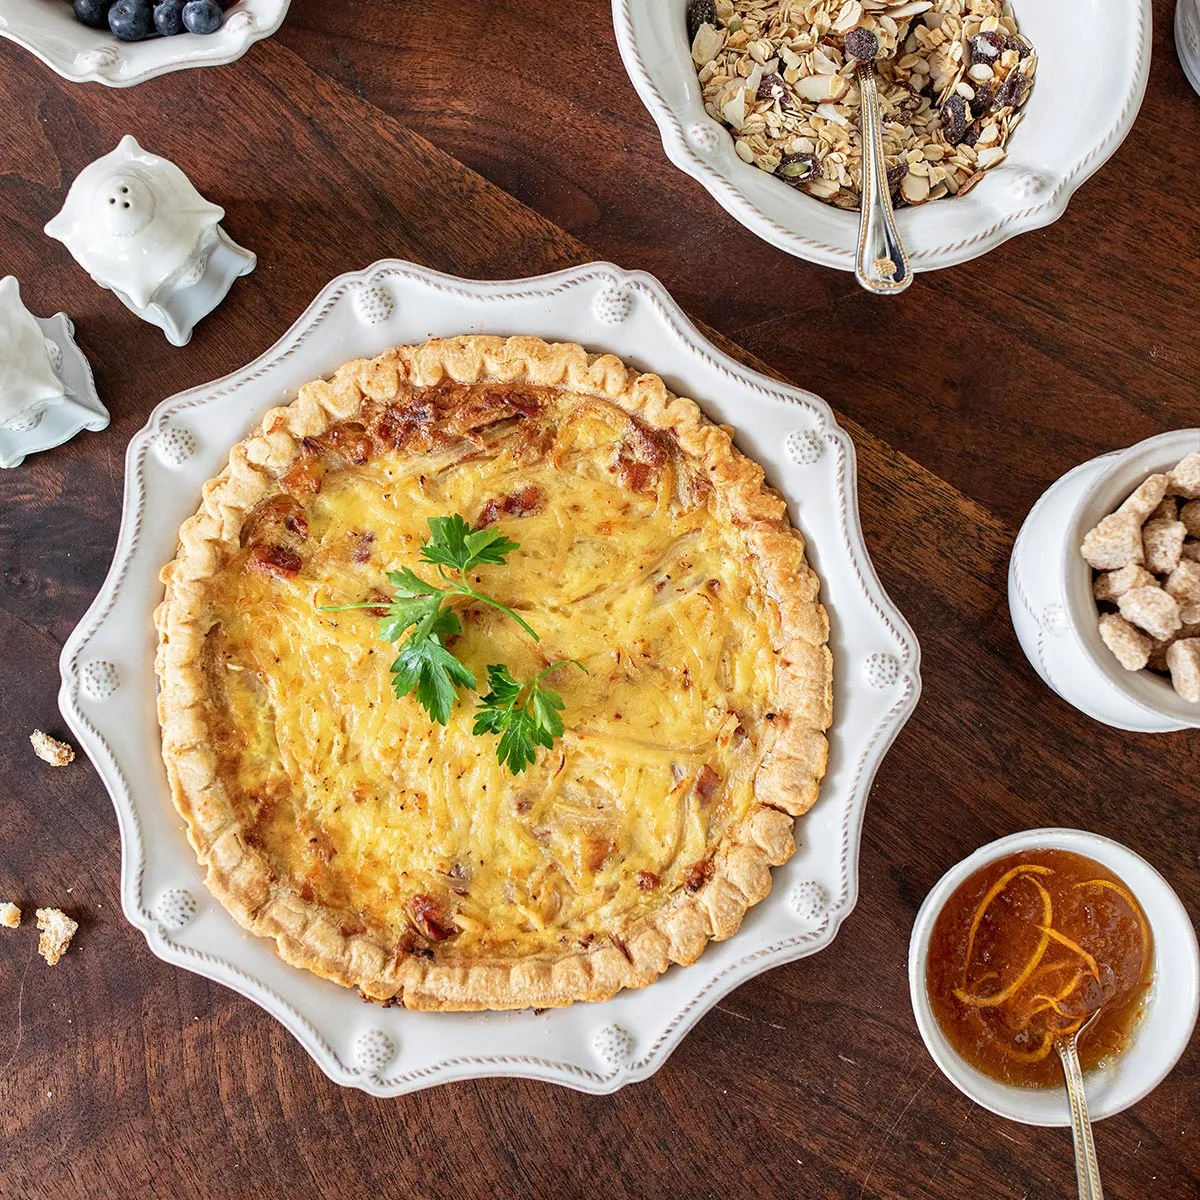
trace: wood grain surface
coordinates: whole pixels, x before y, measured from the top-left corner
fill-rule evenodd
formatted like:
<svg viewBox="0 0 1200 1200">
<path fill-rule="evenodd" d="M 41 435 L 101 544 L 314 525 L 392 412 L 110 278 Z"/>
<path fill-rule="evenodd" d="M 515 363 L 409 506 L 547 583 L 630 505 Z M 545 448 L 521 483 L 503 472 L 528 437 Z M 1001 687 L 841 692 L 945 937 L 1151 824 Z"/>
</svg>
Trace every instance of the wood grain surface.
<svg viewBox="0 0 1200 1200">
<path fill-rule="evenodd" d="M 975 1108 L 936 1071 L 912 1022 L 905 972 L 908 933 L 919 902 L 944 870 L 986 840 L 1030 826 L 1071 824 L 1121 839 L 1159 867 L 1194 914 L 1200 901 L 1200 735 L 1125 735 L 1085 719 L 1048 691 L 1022 658 L 1009 622 L 1004 582 L 1014 531 L 1038 493 L 1074 463 L 1165 429 L 1197 424 L 1200 99 L 1187 89 L 1168 36 L 1173 4 L 1160 0 L 1148 101 L 1130 139 L 1052 228 L 1014 240 L 976 263 L 926 277 L 892 303 L 868 299 L 847 276 L 793 260 L 753 239 L 669 163 L 619 64 L 606 4 L 519 0 L 295 0 L 283 30 L 232 67 L 180 73 L 125 91 L 65 85 L 24 51 L 0 41 L 0 274 L 15 273 L 35 313 L 69 312 L 114 422 L 0 476 L 0 897 L 21 901 L 30 925 L 0 933 L 0 1197 L 28 1198 L 573 1197 L 1040 1198 L 1075 1194 L 1069 1133 L 1016 1126 Z M 105 790 L 86 761 L 55 772 L 32 757 L 26 737 L 35 725 L 59 734 L 57 652 L 104 579 L 118 528 L 125 443 L 160 399 L 238 367 L 271 345 L 331 277 L 388 255 L 480 278 L 536 273 L 601 256 L 654 273 L 739 356 L 822 394 L 839 412 L 858 444 L 863 525 L 881 576 L 923 643 L 925 698 L 880 771 L 865 821 L 859 906 L 829 950 L 746 983 L 701 1022 L 653 1079 L 602 1099 L 520 1080 L 462 1083 L 384 1102 L 330 1084 L 280 1025 L 234 993 L 156 960 L 119 910 L 119 834 Z M 258 253 L 259 265 L 180 351 L 96 286 L 42 230 L 77 172 L 128 132 L 185 168 L 203 193 L 226 208 L 229 234 Z M 1109 1200 L 1192 1197 L 1200 1190 L 1200 1056 L 1193 1045 L 1168 1081 L 1132 1110 L 1098 1126 L 1097 1139 Z M 81 921 L 74 947 L 53 970 L 36 957 L 32 908 L 58 903 Z"/>
</svg>

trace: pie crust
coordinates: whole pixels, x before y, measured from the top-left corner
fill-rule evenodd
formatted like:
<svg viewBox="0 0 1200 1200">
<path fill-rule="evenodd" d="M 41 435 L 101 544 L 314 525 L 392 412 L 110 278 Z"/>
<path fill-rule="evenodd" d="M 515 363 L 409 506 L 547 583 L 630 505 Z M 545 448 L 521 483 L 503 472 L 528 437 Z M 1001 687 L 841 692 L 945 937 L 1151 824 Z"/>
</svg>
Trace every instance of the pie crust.
<svg viewBox="0 0 1200 1200">
<path fill-rule="evenodd" d="M 760 469 L 689 401 L 611 356 L 528 337 L 465 336 L 390 350 L 307 386 L 232 450 L 226 470 L 205 485 L 200 510 L 181 526 L 178 555 L 162 572 L 166 596 L 155 613 L 163 753 L 174 800 L 213 893 L 248 931 L 275 939 L 281 958 L 383 1002 L 436 1010 L 541 1008 L 599 999 L 653 982 L 671 963 L 692 964 L 710 940 L 727 939 L 771 886 L 771 869 L 794 853 L 793 820 L 814 804 L 826 763 L 832 696 L 828 625 L 802 539 Z M 526 609 L 546 644 L 518 643 L 504 617 L 486 610 L 465 621 L 464 644 L 481 686 L 493 646 L 538 664 L 590 654 L 587 677 L 565 668 L 549 681 L 567 700 L 565 736 L 521 777 L 502 772 L 487 737 L 470 737 L 471 693 L 462 692 L 449 726 L 434 726 L 410 697 L 398 701 L 386 688 L 390 653 L 369 613 L 330 614 L 320 607 L 379 596 L 385 568 L 433 572 L 417 558 L 424 519 L 480 503 L 491 483 L 527 472 L 539 482 L 500 499 L 538 495 L 530 514 L 521 500 L 462 515 L 492 520 L 525 548 L 484 580 Z M 562 580 L 595 585 L 557 597 Z"/>
</svg>

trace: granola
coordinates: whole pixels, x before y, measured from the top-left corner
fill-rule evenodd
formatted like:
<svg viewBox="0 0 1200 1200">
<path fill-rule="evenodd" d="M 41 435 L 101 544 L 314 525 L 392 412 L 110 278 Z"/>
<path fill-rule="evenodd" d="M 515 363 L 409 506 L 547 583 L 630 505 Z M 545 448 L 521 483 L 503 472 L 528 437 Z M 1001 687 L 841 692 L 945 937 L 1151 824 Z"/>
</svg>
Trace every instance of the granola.
<svg viewBox="0 0 1200 1200">
<path fill-rule="evenodd" d="M 858 210 L 861 199 L 862 154 L 855 59 L 846 51 L 846 39 L 865 29 L 875 36 L 888 177 L 897 203 L 914 205 L 970 191 L 986 171 L 1004 160 L 1038 65 L 1032 45 L 1020 34 L 1008 0 L 691 0 L 687 24 L 707 112 L 732 130 L 737 156 L 814 197 L 839 208 Z"/>
<path fill-rule="evenodd" d="M 1200 451 L 1187 456 L 1169 472 L 1149 475 L 1113 513 L 1103 518 L 1084 537 L 1079 551 L 1094 571 L 1093 592 L 1098 605 L 1100 638 L 1127 671 L 1146 669 L 1169 675 L 1176 692 L 1189 703 L 1200 703 L 1200 519 Z"/>
</svg>

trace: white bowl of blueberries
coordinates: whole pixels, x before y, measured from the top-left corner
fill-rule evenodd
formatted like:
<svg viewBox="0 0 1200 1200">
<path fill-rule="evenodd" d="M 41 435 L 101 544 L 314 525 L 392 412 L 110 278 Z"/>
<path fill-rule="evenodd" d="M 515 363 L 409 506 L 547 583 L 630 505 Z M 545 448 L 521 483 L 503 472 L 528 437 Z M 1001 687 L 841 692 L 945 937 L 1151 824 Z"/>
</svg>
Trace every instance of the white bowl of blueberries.
<svg viewBox="0 0 1200 1200">
<path fill-rule="evenodd" d="M 226 64 L 238 58 L 256 41 L 273 34 L 283 21 L 291 0 L 4 0 L 0 0 L 0 34 L 25 47 L 63 77 L 75 82 L 93 81 L 112 86 L 129 86 L 174 70 L 197 66 Z"/>
</svg>

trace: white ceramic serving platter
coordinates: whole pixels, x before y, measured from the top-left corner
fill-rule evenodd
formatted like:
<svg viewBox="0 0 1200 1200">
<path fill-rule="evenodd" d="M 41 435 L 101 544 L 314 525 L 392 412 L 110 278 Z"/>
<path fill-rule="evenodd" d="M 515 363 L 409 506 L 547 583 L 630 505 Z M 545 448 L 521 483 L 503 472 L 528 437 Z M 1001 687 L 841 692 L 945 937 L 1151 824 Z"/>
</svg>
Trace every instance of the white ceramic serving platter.
<svg viewBox="0 0 1200 1200">
<path fill-rule="evenodd" d="M 113 565 L 101 592 L 62 651 L 60 704 L 66 720 L 103 777 L 117 809 L 123 848 L 122 899 L 126 914 L 160 958 L 224 983 L 256 1001 L 288 1027 L 331 1079 L 389 1096 L 459 1078 L 500 1075 L 538 1078 L 601 1094 L 652 1074 L 692 1025 L 728 991 L 768 968 L 825 948 L 855 904 L 860 827 L 870 783 L 881 758 L 918 701 L 920 651 L 911 630 L 884 593 L 869 562 L 857 516 L 854 446 L 821 399 L 747 370 L 707 343 L 654 278 L 600 263 L 523 281 L 462 281 L 397 260 L 333 280 L 276 346 L 237 373 L 164 401 L 128 447 L 124 513 Z M 223 469 L 231 445 L 248 433 L 268 408 L 289 401 L 303 382 L 330 374 L 345 361 L 396 345 L 460 333 L 527 334 L 579 342 L 663 375 L 673 391 L 697 398 L 711 419 L 736 426 L 738 445 L 762 464 L 803 532 L 831 615 L 836 712 L 828 774 L 817 805 L 797 826 L 798 854 L 775 874 L 774 888 L 731 940 L 710 946 L 698 963 L 605 1003 L 536 1013 L 424 1014 L 366 1004 L 355 994 L 283 963 L 269 941 L 247 935 L 209 894 L 168 794 L 155 711 L 153 610 L 162 595 L 157 572 L 175 554 L 177 526 L 196 509 L 202 484 Z"/>
<path fill-rule="evenodd" d="M 94 29 L 75 20 L 69 0 L 0 0 L 0 35 L 25 47 L 61 76 L 73 82 L 96 82 L 115 87 L 130 86 L 175 70 L 199 66 L 227 64 L 242 56 L 253 43 L 274 33 L 281 25 L 291 0 L 240 0 L 227 9 L 222 27 L 211 35 L 184 34 L 129 43 L 119 41 L 106 29 Z"/>
<path fill-rule="evenodd" d="M 1151 0 L 1013 0 L 1019 25 L 1038 50 L 1037 77 L 1020 127 L 1012 134 L 1007 161 L 989 172 L 968 195 L 897 211 L 898 226 L 915 272 L 945 267 L 975 258 L 1017 234 L 1048 225 L 1062 216 L 1074 191 L 1114 153 L 1133 125 L 1145 91 L 1151 55 Z M 623 61 L 638 94 L 657 123 L 667 155 L 675 165 L 702 184 L 725 209 L 759 237 L 803 259 L 846 270 L 854 270 L 859 214 L 836 209 L 798 192 L 737 157 L 730 132 L 706 113 L 687 41 L 685 14 L 688 0 L 613 0 L 614 24 Z"/>
</svg>

